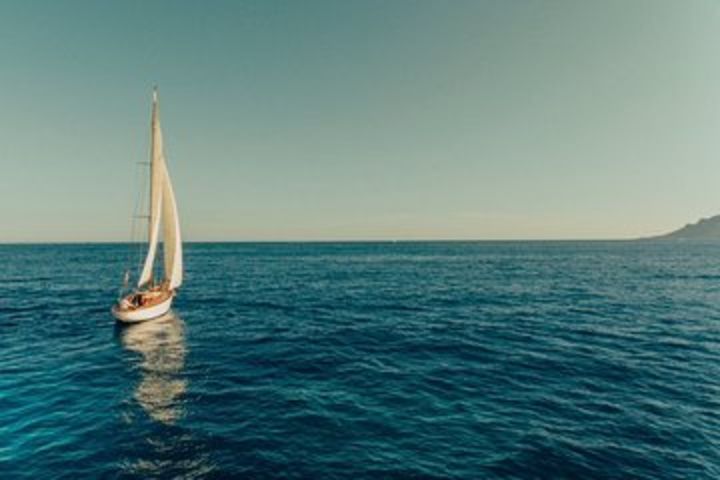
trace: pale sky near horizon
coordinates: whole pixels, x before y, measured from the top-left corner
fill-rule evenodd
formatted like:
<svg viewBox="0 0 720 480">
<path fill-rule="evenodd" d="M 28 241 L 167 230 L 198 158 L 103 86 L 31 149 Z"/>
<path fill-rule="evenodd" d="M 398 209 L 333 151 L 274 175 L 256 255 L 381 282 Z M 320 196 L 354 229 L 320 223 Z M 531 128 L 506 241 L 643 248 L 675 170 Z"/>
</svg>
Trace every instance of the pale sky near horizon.
<svg viewBox="0 0 720 480">
<path fill-rule="evenodd" d="M 720 212 L 720 2 L 656 0 L 581 2 L 575 0 L 537 1 L 208 1 L 70 1 L 7 1 L 0 4 L 0 241 L 123 241 L 129 239 L 131 210 L 138 191 L 135 162 L 147 161 L 151 87 L 158 83 L 167 155 L 186 240 L 481 239 L 624 238 L 660 233 Z"/>
</svg>

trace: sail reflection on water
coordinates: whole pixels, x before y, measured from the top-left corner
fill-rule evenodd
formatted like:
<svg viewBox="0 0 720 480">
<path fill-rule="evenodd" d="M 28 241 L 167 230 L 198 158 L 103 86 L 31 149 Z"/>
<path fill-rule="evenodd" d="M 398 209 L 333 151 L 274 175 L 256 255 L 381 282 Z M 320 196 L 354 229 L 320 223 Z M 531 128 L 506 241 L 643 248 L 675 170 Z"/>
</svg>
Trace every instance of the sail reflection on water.
<svg viewBox="0 0 720 480">
<path fill-rule="evenodd" d="M 141 354 L 139 366 L 142 377 L 134 392 L 134 398 L 143 409 L 153 420 L 170 426 L 180 419 L 184 413 L 182 398 L 187 389 L 187 380 L 182 377 L 186 354 L 186 348 L 183 322 L 173 311 L 160 318 L 128 326 L 124 328 L 120 334 L 122 345 L 128 350 Z"/>
</svg>

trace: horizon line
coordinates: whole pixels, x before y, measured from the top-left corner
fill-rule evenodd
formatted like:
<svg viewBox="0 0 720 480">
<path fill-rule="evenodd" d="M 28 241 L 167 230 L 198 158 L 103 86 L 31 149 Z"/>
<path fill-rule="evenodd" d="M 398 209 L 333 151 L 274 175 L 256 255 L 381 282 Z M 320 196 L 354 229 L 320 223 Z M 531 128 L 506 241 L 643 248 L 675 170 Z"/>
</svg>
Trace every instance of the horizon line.
<svg viewBox="0 0 720 480">
<path fill-rule="evenodd" d="M 451 238 L 447 239 L 437 238 L 402 239 L 288 239 L 284 240 L 278 239 L 216 240 L 198 240 L 184 241 L 183 245 L 198 244 L 331 244 L 354 243 L 358 244 L 387 243 L 391 244 L 398 243 L 488 243 L 557 242 L 627 242 L 659 239 L 660 236 L 648 236 L 646 237 L 618 237 L 596 238 L 502 238 L 495 239 L 481 238 Z M 29 245 L 113 245 L 144 244 L 144 241 L 94 240 L 81 240 L 51 241 L 14 241 L 8 242 L 0 241 L 0 246 Z M 715 239 L 694 239 L 703 241 Z"/>
</svg>

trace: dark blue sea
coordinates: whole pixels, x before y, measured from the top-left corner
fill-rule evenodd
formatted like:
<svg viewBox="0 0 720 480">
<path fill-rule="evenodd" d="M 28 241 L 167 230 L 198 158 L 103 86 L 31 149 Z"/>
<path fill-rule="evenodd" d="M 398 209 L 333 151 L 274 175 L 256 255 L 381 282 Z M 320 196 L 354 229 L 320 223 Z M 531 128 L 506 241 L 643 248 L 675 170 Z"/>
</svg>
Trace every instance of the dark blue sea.
<svg viewBox="0 0 720 480">
<path fill-rule="evenodd" d="M 169 318 L 126 328 L 118 327 L 109 313 L 128 258 L 126 245 L 0 245 L 0 479 L 92 478 L 413 479 L 596 479 L 720 479 L 720 243 L 574 242 L 426 243 L 186 244 L 186 281 Z"/>
</svg>

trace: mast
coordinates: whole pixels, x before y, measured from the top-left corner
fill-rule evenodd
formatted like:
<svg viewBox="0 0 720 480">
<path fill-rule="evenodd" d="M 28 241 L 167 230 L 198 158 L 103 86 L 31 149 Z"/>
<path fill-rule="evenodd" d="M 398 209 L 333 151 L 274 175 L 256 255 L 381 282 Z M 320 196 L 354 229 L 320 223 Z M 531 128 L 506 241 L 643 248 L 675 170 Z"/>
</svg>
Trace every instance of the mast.
<svg viewBox="0 0 720 480">
<path fill-rule="evenodd" d="M 140 278 L 138 282 L 138 288 L 154 282 L 154 267 L 159 235 L 163 196 L 163 185 L 165 173 L 163 151 L 162 133 L 160 128 L 159 105 L 156 86 L 153 90 L 153 99 L 151 125 L 150 192 L 150 212 L 148 222 L 148 251 Z"/>
<path fill-rule="evenodd" d="M 160 161 L 164 161 L 163 153 L 162 134 L 160 127 L 158 89 L 157 85 L 153 85 L 152 102 L 151 135 L 150 188 L 150 196 L 153 206 L 162 201 L 160 188 L 160 182 L 162 181 L 157 178 L 162 174 L 158 171 Z M 156 278 L 156 266 L 153 258 L 153 264 L 150 272 L 151 276 L 149 281 L 150 285 L 154 285 Z M 153 216 L 152 212 L 148 219 L 149 225 L 148 234 L 150 239 L 152 235 L 150 228 Z M 162 215 L 159 205 L 154 213 L 158 217 Z"/>
<path fill-rule="evenodd" d="M 149 194 L 150 202 L 149 207 L 152 211 L 153 197 L 153 184 L 152 179 L 155 168 L 154 161 L 155 141 L 155 127 L 157 115 L 157 86 L 153 86 L 151 122 L 151 143 L 149 167 L 149 172 L 151 181 L 149 183 Z M 148 243 L 152 242 L 152 215 L 150 211 L 147 218 L 148 220 Z M 154 271 L 151 271 L 151 276 L 150 281 L 152 282 L 154 275 Z"/>
</svg>

